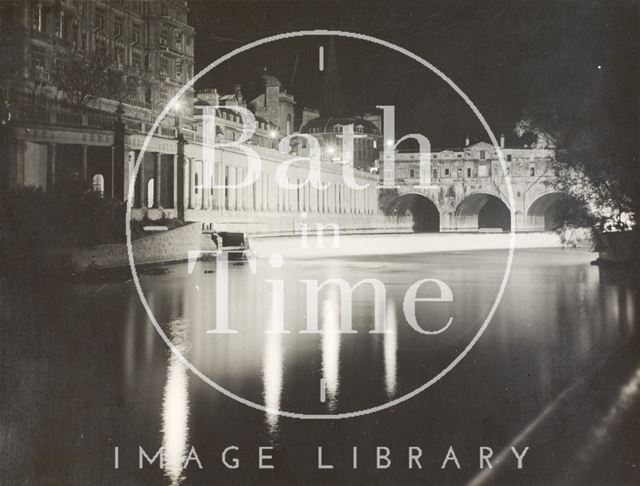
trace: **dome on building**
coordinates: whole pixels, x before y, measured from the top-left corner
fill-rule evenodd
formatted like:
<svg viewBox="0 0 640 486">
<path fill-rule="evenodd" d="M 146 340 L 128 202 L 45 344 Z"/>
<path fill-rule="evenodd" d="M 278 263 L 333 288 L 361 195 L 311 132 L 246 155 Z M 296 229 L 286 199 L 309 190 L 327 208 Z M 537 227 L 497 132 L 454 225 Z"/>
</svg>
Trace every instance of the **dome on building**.
<svg viewBox="0 0 640 486">
<path fill-rule="evenodd" d="M 276 76 L 269 74 L 265 71 L 261 76 L 260 78 L 265 87 L 282 87 L 282 83 L 280 81 Z"/>
</svg>

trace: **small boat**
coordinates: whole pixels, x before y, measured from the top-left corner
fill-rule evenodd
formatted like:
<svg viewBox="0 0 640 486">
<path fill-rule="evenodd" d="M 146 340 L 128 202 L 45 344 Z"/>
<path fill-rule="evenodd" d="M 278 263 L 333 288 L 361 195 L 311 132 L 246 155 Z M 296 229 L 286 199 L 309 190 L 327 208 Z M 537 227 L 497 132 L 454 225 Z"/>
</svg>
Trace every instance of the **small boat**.
<svg viewBox="0 0 640 486">
<path fill-rule="evenodd" d="M 244 233 L 222 232 L 213 232 L 211 235 L 213 241 L 216 245 L 219 251 L 226 253 L 229 261 L 240 262 L 246 261 L 246 251 L 249 249 L 248 240 Z"/>
</svg>

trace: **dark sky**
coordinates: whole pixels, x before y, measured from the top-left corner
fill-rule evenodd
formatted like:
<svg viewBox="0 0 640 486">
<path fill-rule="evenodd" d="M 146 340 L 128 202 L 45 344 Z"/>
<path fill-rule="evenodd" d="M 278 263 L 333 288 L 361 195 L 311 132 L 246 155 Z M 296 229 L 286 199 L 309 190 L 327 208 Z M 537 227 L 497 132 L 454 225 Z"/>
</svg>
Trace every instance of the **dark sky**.
<svg viewBox="0 0 640 486">
<path fill-rule="evenodd" d="M 517 143 L 513 128 L 524 112 L 544 112 L 565 122 L 603 117 L 624 129 L 637 128 L 639 92 L 638 64 L 640 3 L 628 1 L 389 1 L 278 0 L 272 1 L 240 0 L 190 0 L 191 23 L 196 29 L 196 72 L 220 56 L 247 43 L 273 34 L 308 29 L 331 29 L 369 34 L 400 45 L 425 58 L 445 73 L 467 93 L 487 119 L 496 134 L 504 132 L 508 142 Z M 376 104 L 395 104 L 398 134 L 418 131 L 428 136 L 434 146 L 461 146 L 466 133 L 477 139 L 488 139 L 465 104 L 438 78 L 415 62 L 384 48 L 349 39 L 336 39 L 336 50 L 348 111 L 355 113 L 374 111 Z M 327 38 L 306 38 L 274 43 L 245 53 L 217 68 L 198 83 L 198 87 L 214 87 L 228 93 L 235 82 L 240 82 L 249 89 L 250 81 L 260 75 L 265 66 L 294 94 L 300 106 L 320 106 L 321 75 L 318 69 L 318 45 L 327 45 Z"/>
</svg>

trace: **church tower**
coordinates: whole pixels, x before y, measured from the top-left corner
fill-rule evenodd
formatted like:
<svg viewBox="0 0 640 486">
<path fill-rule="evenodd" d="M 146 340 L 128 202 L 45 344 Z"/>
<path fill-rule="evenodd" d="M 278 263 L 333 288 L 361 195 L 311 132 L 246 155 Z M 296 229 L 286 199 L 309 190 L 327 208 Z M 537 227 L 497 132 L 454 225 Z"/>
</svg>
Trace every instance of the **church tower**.
<svg viewBox="0 0 640 486">
<path fill-rule="evenodd" d="M 335 43 L 335 39 L 331 36 L 327 51 L 327 56 L 325 64 L 325 68 L 321 75 L 322 96 L 321 105 L 321 112 L 323 117 L 338 117 L 343 115 L 345 111 L 344 100 L 341 80 L 338 68 L 337 57 Z"/>
</svg>

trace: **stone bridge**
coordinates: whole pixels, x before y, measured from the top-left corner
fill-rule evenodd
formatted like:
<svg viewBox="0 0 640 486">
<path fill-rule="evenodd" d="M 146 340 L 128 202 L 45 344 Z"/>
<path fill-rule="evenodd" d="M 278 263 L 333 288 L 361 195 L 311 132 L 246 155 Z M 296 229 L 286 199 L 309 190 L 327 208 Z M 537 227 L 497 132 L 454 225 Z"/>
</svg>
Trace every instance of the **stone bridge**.
<svg viewBox="0 0 640 486">
<path fill-rule="evenodd" d="M 431 187 L 424 189 L 419 188 L 420 176 L 420 153 L 397 153 L 395 159 L 395 174 L 397 193 L 387 209 L 398 216 L 410 213 L 413 217 L 415 230 L 424 232 L 443 231 L 467 231 L 498 230 L 507 231 L 511 229 L 511 213 L 515 214 L 516 231 L 543 231 L 553 229 L 558 220 L 562 194 L 554 189 L 555 173 L 553 166 L 556 150 L 527 147 L 513 148 L 504 146 L 504 137 L 501 137 L 501 148 L 506 167 L 502 166 L 494 147 L 486 142 L 480 142 L 470 145 L 467 140 L 464 148 L 436 150 L 430 154 Z M 510 204 L 504 170 L 509 175 L 515 204 Z"/>
<path fill-rule="evenodd" d="M 538 176 L 515 176 L 510 179 L 515 203 L 513 208 L 509 201 L 506 181 L 501 177 L 480 177 L 456 179 L 437 178 L 432 181 L 433 187 L 426 189 L 417 189 L 418 181 L 406 181 L 398 186 L 398 194 L 392 204 L 392 212 L 397 215 L 412 214 L 414 222 L 414 230 L 422 232 L 453 231 L 509 231 L 511 227 L 511 212 L 515 213 L 516 231 L 547 231 L 553 229 L 558 219 L 559 202 L 562 194 L 553 187 L 554 176 L 547 171 Z"/>
</svg>

